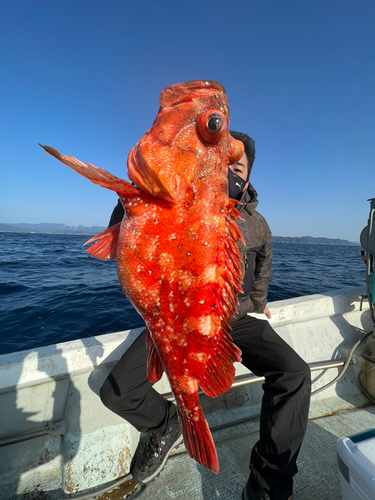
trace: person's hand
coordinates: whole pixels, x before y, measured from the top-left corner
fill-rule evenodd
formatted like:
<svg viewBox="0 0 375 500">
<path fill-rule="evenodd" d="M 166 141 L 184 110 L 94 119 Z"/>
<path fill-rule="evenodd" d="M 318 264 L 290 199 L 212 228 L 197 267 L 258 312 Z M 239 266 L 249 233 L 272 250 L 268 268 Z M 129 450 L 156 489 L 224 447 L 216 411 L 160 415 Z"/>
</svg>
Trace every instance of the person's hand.
<svg viewBox="0 0 375 500">
<path fill-rule="evenodd" d="M 271 314 L 268 308 L 266 306 L 263 312 L 267 317 L 269 319 L 271 318 Z"/>
</svg>

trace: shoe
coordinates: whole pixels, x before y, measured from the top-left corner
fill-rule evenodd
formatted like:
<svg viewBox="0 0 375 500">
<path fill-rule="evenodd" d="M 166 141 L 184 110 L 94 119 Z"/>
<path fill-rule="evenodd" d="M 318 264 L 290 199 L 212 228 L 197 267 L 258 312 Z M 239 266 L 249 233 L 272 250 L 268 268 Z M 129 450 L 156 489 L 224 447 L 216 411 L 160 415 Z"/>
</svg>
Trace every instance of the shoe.
<svg viewBox="0 0 375 500">
<path fill-rule="evenodd" d="M 150 440 L 147 446 L 141 455 L 139 456 L 130 472 L 138 484 L 146 484 L 155 478 L 163 468 L 170 453 L 183 439 L 180 429 L 177 416 L 177 414 L 172 420 L 164 432 L 161 432 L 157 430 L 150 432 Z"/>
<path fill-rule="evenodd" d="M 262 490 L 257 491 L 253 491 L 250 485 L 250 480 L 248 480 L 243 490 L 242 495 L 242 500 L 271 500 L 270 496 L 266 491 Z"/>
</svg>

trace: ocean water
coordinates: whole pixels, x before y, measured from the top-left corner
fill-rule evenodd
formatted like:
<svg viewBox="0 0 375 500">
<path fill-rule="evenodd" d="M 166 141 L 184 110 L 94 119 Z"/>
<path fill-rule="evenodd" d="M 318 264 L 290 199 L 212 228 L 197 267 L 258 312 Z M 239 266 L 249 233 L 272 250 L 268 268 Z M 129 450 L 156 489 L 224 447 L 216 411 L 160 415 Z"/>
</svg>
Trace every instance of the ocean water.
<svg viewBox="0 0 375 500">
<path fill-rule="evenodd" d="M 102 262 L 88 255 L 82 245 L 91 237 L 83 235 L 0 233 L 0 354 L 22 350 L 144 326 L 142 319 L 127 300 L 120 287 L 117 278 L 115 261 Z M 359 286 L 365 287 L 366 269 L 360 255 L 361 246 L 306 245 L 275 243 L 273 247 L 273 274 L 271 278 L 268 298 L 269 302 L 336 289 Z"/>
</svg>

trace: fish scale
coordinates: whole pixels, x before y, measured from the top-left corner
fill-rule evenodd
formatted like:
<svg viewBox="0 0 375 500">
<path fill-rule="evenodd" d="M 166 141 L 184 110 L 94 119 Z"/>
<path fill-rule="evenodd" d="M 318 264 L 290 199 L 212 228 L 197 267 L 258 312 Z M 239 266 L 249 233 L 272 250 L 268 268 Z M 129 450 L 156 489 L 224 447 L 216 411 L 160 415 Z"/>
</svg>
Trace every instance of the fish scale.
<svg viewBox="0 0 375 500">
<path fill-rule="evenodd" d="M 125 209 L 124 220 L 88 241 L 94 244 L 87 250 L 92 256 L 104 260 L 116 259 L 118 276 L 123 291 L 144 320 L 148 330 L 146 344 L 149 349 L 147 376 L 152 383 L 157 382 L 165 371 L 176 401 L 178 417 L 186 448 L 190 456 L 214 472 L 219 470 L 217 455 L 210 431 L 199 403 L 198 391 L 200 387 L 209 397 L 216 397 L 231 387 L 235 371 L 233 363 L 241 360 L 241 352 L 233 343 L 229 333 L 229 321 L 236 309 L 237 293 L 241 291 L 241 275 L 240 256 L 236 242 L 243 239 L 235 222 L 240 216 L 235 207 L 236 202 L 227 197 L 227 168 L 242 156 L 244 145 L 231 137 L 228 131 L 229 108 L 225 89 L 217 82 L 198 80 L 168 87 L 161 92 L 160 109 L 152 126 L 130 152 L 128 159 L 128 175 L 134 186 L 90 164 L 85 164 L 74 158 L 62 155 L 52 148 L 43 146 L 47 152 L 93 182 L 117 192 Z"/>
</svg>

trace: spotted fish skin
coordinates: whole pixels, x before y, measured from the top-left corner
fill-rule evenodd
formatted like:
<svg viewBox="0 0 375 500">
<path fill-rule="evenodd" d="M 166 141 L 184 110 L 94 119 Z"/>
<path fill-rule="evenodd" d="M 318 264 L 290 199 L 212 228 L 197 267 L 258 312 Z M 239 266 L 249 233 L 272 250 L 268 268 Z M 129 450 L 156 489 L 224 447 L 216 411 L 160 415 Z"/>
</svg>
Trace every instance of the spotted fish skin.
<svg viewBox="0 0 375 500">
<path fill-rule="evenodd" d="M 234 219 L 241 217 L 235 207 L 236 202 L 227 197 L 227 175 L 228 165 L 238 160 L 243 154 L 243 144 L 231 138 L 228 131 L 229 111 L 227 96 L 222 86 L 216 82 L 199 80 L 167 87 L 161 94 L 159 111 L 153 125 L 130 152 L 128 159 L 128 175 L 136 187 L 89 164 L 83 164 L 74 158 L 61 155 L 51 148 L 43 147 L 51 154 L 94 182 L 117 192 L 124 206 L 125 216 L 121 224 L 107 230 L 88 241 L 96 241 L 87 252 L 105 261 L 116 257 L 119 282 L 124 292 L 146 323 L 149 352 L 147 367 L 148 379 L 154 383 L 166 372 L 175 398 L 180 425 L 189 455 L 214 472 L 218 472 L 219 466 L 215 448 L 209 428 L 199 403 L 198 391 L 200 387 L 209 397 L 215 397 L 231 388 L 235 371 L 233 363 L 241 360 L 241 352 L 233 343 L 229 333 L 229 321 L 236 309 L 237 294 L 241 289 L 241 270 L 237 243 L 243 239 Z"/>
</svg>

